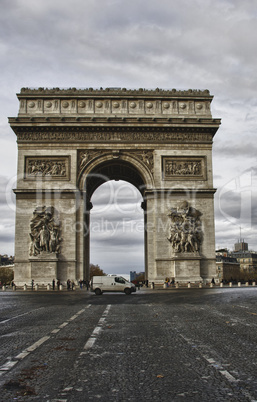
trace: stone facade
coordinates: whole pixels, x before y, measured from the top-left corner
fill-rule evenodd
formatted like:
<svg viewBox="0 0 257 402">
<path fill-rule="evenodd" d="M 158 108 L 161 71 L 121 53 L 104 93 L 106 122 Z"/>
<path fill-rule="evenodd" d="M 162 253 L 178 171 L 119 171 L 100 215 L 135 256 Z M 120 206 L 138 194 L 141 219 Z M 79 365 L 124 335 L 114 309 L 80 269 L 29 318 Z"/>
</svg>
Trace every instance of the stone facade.
<svg viewBox="0 0 257 402">
<path fill-rule="evenodd" d="M 35 89 L 23 88 L 18 95 L 20 106 L 18 116 L 9 118 L 10 125 L 17 136 L 18 150 L 18 176 L 16 194 L 15 282 L 20 285 L 33 279 L 38 283 L 48 283 L 57 277 L 60 281 L 86 279 L 89 275 L 89 237 L 91 198 L 96 188 L 107 180 L 125 180 L 136 186 L 142 194 L 145 220 L 145 277 L 151 282 L 161 282 L 167 277 L 180 281 L 204 281 L 216 277 L 214 231 L 214 221 L 212 167 L 212 140 L 220 124 L 220 119 L 213 119 L 210 108 L 212 97 L 207 90 L 170 91 L 162 90 L 129 90 L 117 88 L 94 89 Z M 44 211 L 50 211 L 52 215 L 47 215 Z"/>
</svg>

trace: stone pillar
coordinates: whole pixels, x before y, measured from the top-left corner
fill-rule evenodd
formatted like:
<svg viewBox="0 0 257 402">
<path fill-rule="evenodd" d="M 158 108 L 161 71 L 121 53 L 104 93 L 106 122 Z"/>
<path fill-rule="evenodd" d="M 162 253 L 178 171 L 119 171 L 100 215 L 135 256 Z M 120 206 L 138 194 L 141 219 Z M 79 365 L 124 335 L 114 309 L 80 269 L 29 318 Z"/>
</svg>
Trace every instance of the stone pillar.
<svg viewBox="0 0 257 402">
<path fill-rule="evenodd" d="M 58 258 L 56 254 L 55 253 L 41 252 L 38 256 L 34 256 L 29 258 L 29 259 L 31 266 L 31 277 L 33 278 L 35 282 L 41 283 L 50 282 L 55 278 L 57 277 L 57 270 Z"/>
</svg>

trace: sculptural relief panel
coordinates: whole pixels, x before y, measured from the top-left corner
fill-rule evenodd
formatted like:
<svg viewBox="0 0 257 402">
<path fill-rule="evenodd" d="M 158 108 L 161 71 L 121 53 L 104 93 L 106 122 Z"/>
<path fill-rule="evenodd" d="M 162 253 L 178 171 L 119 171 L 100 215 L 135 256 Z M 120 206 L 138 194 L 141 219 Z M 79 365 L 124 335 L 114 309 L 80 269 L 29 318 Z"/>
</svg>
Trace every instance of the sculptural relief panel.
<svg viewBox="0 0 257 402">
<path fill-rule="evenodd" d="M 44 180 L 70 180 L 70 157 L 55 157 L 43 156 L 41 157 L 25 157 L 25 166 L 24 179 L 30 179 L 35 180 L 40 177 Z"/>
<path fill-rule="evenodd" d="M 176 156 L 172 157 L 162 157 L 162 165 L 163 179 L 166 180 L 206 180 L 206 157 L 179 157 Z"/>
<path fill-rule="evenodd" d="M 29 235 L 31 240 L 30 245 L 29 256 L 37 256 L 43 252 L 52 254 L 50 253 L 60 254 L 60 246 L 62 239 L 60 236 L 60 222 L 57 216 L 57 213 L 54 207 L 44 207 L 37 207 L 33 213 L 33 217 L 30 222 L 30 231 Z"/>
<path fill-rule="evenodd" d="M 201 219 L 202 213 L 189 205 L 188 201 L 183 201 L 175 208 L 171 208 L 170 212 L 168 215 L 171 221 L 170 224 L 170 231 L 168 239 L 171 244 L 172 249 L 174 253 L 199 253 L 203 238 L 202 226 Z"/>
</svg>

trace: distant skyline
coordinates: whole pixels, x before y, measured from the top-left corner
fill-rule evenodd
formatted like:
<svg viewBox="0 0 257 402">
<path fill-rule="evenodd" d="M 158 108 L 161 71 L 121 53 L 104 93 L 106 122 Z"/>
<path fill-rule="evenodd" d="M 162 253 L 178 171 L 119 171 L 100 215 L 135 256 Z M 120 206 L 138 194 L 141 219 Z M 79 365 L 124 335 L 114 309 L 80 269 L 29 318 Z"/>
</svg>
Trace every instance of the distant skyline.
<svg viewBox="0 0 257 402">
<path fill-rule="evenodd" d="M 214 138 L 213 151 L 214 186 L 217 190 L 215 200 L 216 247 L 232 249 L 238 238 L 241 226 L 242 236 L 249 244 L 249 249 L 257 250 L 257 89 L 256 71 L 257 59 L 255 48 L 257 29 L 257 3 L 250 0 L 209 0 L 153 1 L 91 0 L 36 0 L 2 0 L 0 20 L 1 89 L 0 106 L 1 145 L 0 150 L 0 253 L 14 254 L 15 210 L 15 198 L 11 191 L 15 184 L 17 165 L 17 150 L 16 137 L 8 125 L 7 116 L 17 116 L 19 104 L 15 94 L 23 87 L 103 87 L 201 89 L 209 89 L 214 98 L 211 107 L 213 118 L 222 118 L 222 124 Z M 125 215 L 127 220 L 119 220 L 119 206 L 111 205 L 108 211 L 96 213 L 106 195 L 104 187 L 94 194 L 94 207 L 92 211 L 92 222 L 107 222 L 106 230 L 92 233 L 91 246 L 91 261 L 100 265 L 107 273 L 126 264 L 126 271 L 141 269 L 144 257 L 143 235 L 140 231 L 140 211 L 133 209 L 138 201 L 137 195 L 127 203 L 127 210 L 132 209 L 132 216 Z M 129 191 L 127 186 L 119 195 L 123 206 Z M 138 227 L 135 232 L 130 228 L 138 222 Z M 110 232 L 116 227 L 116 235 Z M 24 236 L 28 235 L 24 228 Z"/>
</svg>

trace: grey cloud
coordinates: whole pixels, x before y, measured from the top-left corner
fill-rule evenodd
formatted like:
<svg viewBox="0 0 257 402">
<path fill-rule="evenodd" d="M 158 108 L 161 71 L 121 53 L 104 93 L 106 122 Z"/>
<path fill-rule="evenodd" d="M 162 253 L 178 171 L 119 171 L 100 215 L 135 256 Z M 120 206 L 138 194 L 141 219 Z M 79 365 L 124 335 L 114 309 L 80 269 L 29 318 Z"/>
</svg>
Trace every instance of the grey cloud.
<svg viewBox="0 0 257 402">
<path fill-rule="evenodd" d="M 7 116 L 15 116 L 19 106 L 14 94 L 23 86 L 68 87 L 109 86 L 134 87 L 157 87 L 185 89 L 190 88 L 209 88 L 214 96 L 212 107 L 214 117 L 222 117 L 222 126 L 214 138 L 213 160 L 214 164 L 214 179 L 221 191 L 222 187 L 250 167 L 256 168 L 256 128 L 257 82 L 255 78 L 257 55 L 254 51 L 256 34 L 256 15 L 253 11 L 253 0 L 220 0 L 216 1 L 206 0 L 171 2 L 167 0 L 158 3 L 154 0 L 144 1 L 132 0 L 128 2 L 121 0 L 63 0 L 2 0 L 0 20 L 1 91 L 0 108 L 1 147 L 0 152 L 1 172 L 8 180 L 16 174 L 16 139 L 7 123 Z M 117 224 L 124 218 L 141 223 L 140 197 L 131 197 L 129 191 L 110 201 L 110 194 L 103 190 L 92 198 L 94 207 L 91 212 L 91 220 L 102 218 Z M 240 221 L 241 192 L 232 191 L 222 195 L 221 204 L 225 218 L 216 206 L 217 241 L 234 243 L 233 236 L 237 238 L 238 228 L 235 222 Z M 7 227 L 14 228 L 14 214 L 5 203 L 4 180 L 0 178 L 0 216 L 4 232 Z M 251 214 L 254 223 L 247 232 L 252 244 L 256 243 L 256 209 L 252 205 Z M 121 251 L 115 251 L 115 258 L 122 262 L 126 245 L 122 242 Z M 93 244 L 91 252 L 97 264 L 97 239 Z M 102 250 L 101 257 L 104 252 L 112 254 L 99 238 Z M 218 191 L 214 199 L 217 207 L 220 195 Z M 112 205 L 106 214 L 102 212 L 108 204 Z M 255 204 L 255 195 L 253 191 L 251 204 Z M 133 234 L 128 242 L 132 247 Z M 136 255 L 136 242 L 132 253 Z M 106 264 L 104 258 L 100 262 Z M 228 221 L 230 215 L 232 222 Z"/>
</svg>

